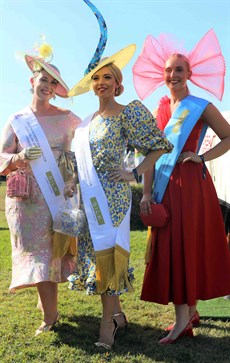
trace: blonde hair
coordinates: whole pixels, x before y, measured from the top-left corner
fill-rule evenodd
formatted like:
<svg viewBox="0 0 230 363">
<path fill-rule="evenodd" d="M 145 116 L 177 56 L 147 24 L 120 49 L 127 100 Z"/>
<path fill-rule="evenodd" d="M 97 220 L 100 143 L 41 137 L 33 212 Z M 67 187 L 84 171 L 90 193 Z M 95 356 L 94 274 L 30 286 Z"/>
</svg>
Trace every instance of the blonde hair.
<svg viewBox="0 0 230 363">
<path fill-rule="evenodd" d="M 169 58 L 173 57 L 177 57 L 183 60 L 185 63 L 187 67 L 187 71 L 190 72 L 191 72 L 191 68 L 190 66 L 189 59 L 184 55 L 180 53 L 173 53 Z"/>
<path fill-rule="evenodd" d="M 114 64 L 113 63 L 109 63 L 109 64 L 105 66 L 108 67 L 114 77 L 116 82 L 118 86 L 116 89 L 115 93 L 115 97 L 119 96 L 123 93 L 124 89 L 123 85 L 122 84 L 123 78 L 121 70 Z"/>
</svg>

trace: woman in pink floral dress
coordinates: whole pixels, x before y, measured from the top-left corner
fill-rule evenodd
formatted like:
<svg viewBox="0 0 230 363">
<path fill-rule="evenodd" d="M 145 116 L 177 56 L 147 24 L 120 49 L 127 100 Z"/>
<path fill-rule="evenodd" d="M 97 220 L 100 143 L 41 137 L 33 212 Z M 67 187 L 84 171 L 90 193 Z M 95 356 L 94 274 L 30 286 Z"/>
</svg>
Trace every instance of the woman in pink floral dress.
<svg viewBox="0 0 230 363">
<path fill-rule="evenodd" d="M 6 196 L 6 206 L 5 211 L 10 233 L 12 248 L 12 279 L 9 291 L 14 292 L 18 289 L 35 286 L 39 296 L 39 306 L 43 314 L 43 322 L 37 330 L 35 336 L 50 330 L 58 319 L 57 300 L 58 289 L 56 283 L 65 282 L 74 269 L 76 257 L 76 240 L 68 241 L 66 251 L 54 256 L 53 249 L 54 238 L 53 221 L 48 205 L 31 169 L 30 160 L 41 157 L 42 153 L 40 147 L 22 148 L 11 124 L 12 117 L 21 117 L 21 111 L 11 117 L 3 131 L 0 144 L 0 175 L 7 175 L 18 168 L 22 169 L 30 178 L 32 185 L 30 196 L 26 199 Z M 70 149 L 75 130 L 80 121 L 78 117 L 68 110 L 59 108 L 50 104 L 50 100 L 56 96 L 67 97 L 68 88 L 62 80 L 56 67 L 47 63 L 42 58 L 26 56 L 26 61 L 33 73 L 31 80 L 33 98 L 29 108 L 38 121 L 47 139 L 56 161 L 62 173 L 64 180 L 69 176 L 65 161 L 66 157 L 71 155 Z"/>
</svg>

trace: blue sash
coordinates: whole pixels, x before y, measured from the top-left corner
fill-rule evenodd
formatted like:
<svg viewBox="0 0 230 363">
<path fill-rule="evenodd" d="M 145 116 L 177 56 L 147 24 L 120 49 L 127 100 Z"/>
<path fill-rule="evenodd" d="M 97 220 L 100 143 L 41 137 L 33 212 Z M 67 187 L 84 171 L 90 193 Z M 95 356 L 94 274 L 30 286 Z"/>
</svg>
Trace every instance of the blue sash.
<svg viewBox="0 0 230 363">
<path fill-rule="evenodd" d="M 154 194 L 154 202 L 160 203 L 162 200 L 170 178 L 172 172 L 179 156 L 188 138 L 196 123 L 199 119 L 204 110 L 209 102 L 209 101 L 189 95 L 181 101 L 179 105 L 173 113 L 164 131 L 167 138 L 174 146 L 172 153 L 162 155 L 155 165 Z M 207 129 L 207 125 L 204 125 L 199 139 L 199 144 L 197 153 L 200 147 Z"/>
</svg>

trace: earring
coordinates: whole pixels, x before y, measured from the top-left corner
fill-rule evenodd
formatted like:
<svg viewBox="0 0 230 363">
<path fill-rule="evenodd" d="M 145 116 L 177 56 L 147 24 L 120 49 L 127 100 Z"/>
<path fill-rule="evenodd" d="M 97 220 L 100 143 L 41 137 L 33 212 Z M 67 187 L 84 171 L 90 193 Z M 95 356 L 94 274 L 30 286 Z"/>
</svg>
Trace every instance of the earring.
<svg viewBox="0 0 230 363">
<path fill-rule="evenodd" d="M 57 99 L 56 98 L 55 94 L 53 97 L 53 100 Z"/>
<path fill-rule="evenodd" d="M 32 87 L 30 90 L 31 95 L 32 94 L 34 94 L 34 89 Z"/>
<path fill-rule="evenodd" d="M 115 96 L 118 96 L 119 95 L 119 91 L 118 87 L 115 91 Z"/>
</svg>

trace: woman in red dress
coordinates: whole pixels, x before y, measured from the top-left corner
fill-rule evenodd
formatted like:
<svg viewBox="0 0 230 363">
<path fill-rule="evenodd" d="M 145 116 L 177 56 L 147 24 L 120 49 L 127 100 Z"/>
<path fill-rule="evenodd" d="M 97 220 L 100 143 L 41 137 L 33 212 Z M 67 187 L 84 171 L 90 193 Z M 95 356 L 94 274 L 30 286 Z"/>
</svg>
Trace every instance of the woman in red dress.
<svg viewBox="0 0 230 363">
<path fill-rule="evenodd" d="M 229 150 L 230 146 L 230 126 L 213 104 L 204 100 L 206 104 L 189 132 L 179 153 L 172 170 L 161 202 L 167 207 L 170 213 L 170 222 L 166 227 L 157 230 L 156 238 L 152 237 L 152 252 L 146 267 L 141 298 L 143 300 L 167 305 L 170 301 L 175 305 L 176 323 L 166 328 L 169 333 L 166 337 L 160 340 L 160 344 L 171 344 L 184 335 L 193 336 L 193 326 L 199 322 L 199 315 L 196 309 L 197 301 L 210 299 L 230 294 L 230 255 L 227 245 L 223 219 L 216 192 L 211 178 L 205 167 L 205 162 L 217 158 Z M 152 92 L 155 88 L 164 83 L 170 91 L 170 99 L 166 96 L 161 99 L 155 114 L 159 127 L 163 130 L 178 107 L 189 99 L 202 100 L 190 95 L 187 84 L 187 79 L 221 98 L 223 93 L 224 62 L 215 34 L 211 29 L 205 36 L 194 50 L 187 55 L 172 52 L 164 45 L 164 51 L 159 56 L 159 43 L 151 35 L 147 38 L 144 47 L 133 68 L 135 86 L 140 98 L 144 98 Z M 197 151 L 202 128 L 205 124 L 212 128 L 221 140 L 215 147 L 200 156 Z M 144 177 L 145 184 L 141 204 L 141 212 L 146 214 L 150 213 L 150 203 L 152 199 L 152 169 Z M 174 117 L 174 124 L 173 132 L 179 134 L 178 129 L 184 121 Z M 209 41 L 210 58 L 205 60 L 201 48 L 205 49 Z M 202 82 L 202 72 L 210 76 L 211 86 L 207 87 L 207 78 Z M 212 49 L 216 56 L 213 62 Z M 171 136 L 166 134 L 167 138 L 172 142 Z M 161 69 L 162 78 L 158 77 Z M 184 123 L 190 119 L 185 117 Z M 201 53 L 203 58 L 198 58 Z M 165 58 L 161 57 L 163 53 Z M 216 76 L 219 70 L 220 74 Z"/>
</svg>

